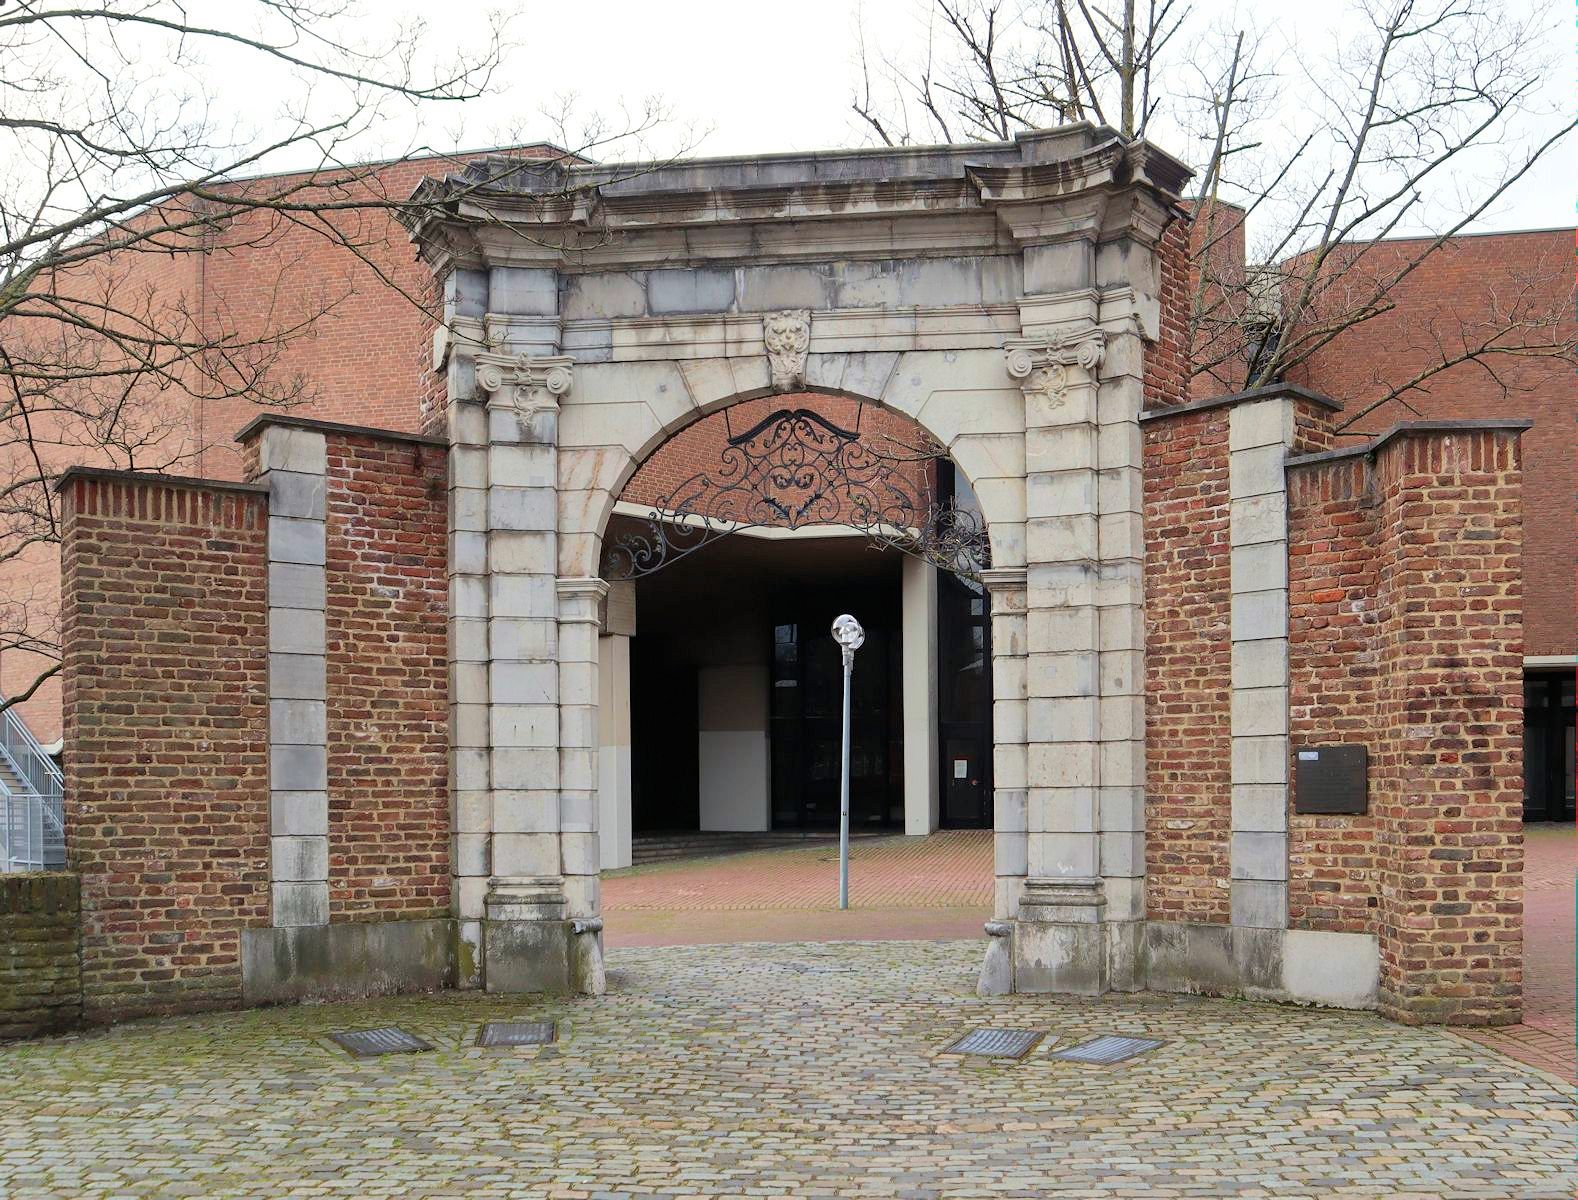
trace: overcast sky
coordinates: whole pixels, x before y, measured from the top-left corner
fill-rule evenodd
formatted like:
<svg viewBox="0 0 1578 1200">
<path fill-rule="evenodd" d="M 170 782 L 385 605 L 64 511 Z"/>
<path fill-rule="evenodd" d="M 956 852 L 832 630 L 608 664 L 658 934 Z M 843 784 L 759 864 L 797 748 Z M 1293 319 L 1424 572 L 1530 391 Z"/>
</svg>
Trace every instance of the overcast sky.
<svg viewBox="0 0 1578 1200">
<path fill-rule="evenodd" d="M 864 145 L 871 140 L 849 108 L 857 73 L 857 27 L 863 25 L 869 48 L 905 59 L 925 43 L 924 4 L 913 0 L 830 0 L 795 0 L 771 4 L 753 0 L 557 0 L 527 5 L 515 29 L 523 47 L 513 55 L 499 95 L 467 106 L 459 140 L 474 145 L 514 131 L 547 130 L 533 115 L 566 93 L 576 94 L 578 111 L 612 113 L 660 96 L 675 120 L 655 135 L 654 148 L 663 153 L 693 141 L 695 154 L 723 155 Z M 1578 191 L 1577 136 L 1523 181 L 1480 229 L 1539 228 L 1572 224 Z M 1296 54 L 1330 47 L 1355 26 L 1343 0 L 1309 0 L 1281 6 L 1270 34 Z M 1545 101 L 1571 110 L 1578 65 L 1570 6 L 1563 6 L 1562 20 L 1551 22 L 1549 50 L 1555 66 Z M 476 29 L 487 0 L 444 0 L 450 31 Z M 1194 23 L 1233 19 L 1235 6 L 1226 0 L 1193 0 Z M 451 112 L 429 134 L 440 144 L 456 132 Z M 1151 138 L 1174 152 L 1164 123 L 1154 128 Z M 432 14 L 435 6 L 424 0 L 419 10 Z M 1246 8 L 1263 16 L 1265 6 Z"/>
</svg>

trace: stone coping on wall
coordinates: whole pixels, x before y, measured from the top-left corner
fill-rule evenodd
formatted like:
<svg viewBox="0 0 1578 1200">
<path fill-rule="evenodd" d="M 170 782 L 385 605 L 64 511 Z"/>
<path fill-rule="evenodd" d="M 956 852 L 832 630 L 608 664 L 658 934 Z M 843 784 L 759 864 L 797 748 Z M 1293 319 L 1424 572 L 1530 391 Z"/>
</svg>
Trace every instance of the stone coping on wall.
<svg viewBox="0 0 1578 1200">
<path fill-rule="evenodd" d="M 268 427 L 280 427 L 310 430 L 325 434 L 368 438 L 442 448 L 447 448 L 448 442 L 443 438 L 394 430 L 265 412 L 253 418 L 236 433 L 234 440 L 239 443 L 250 441 Z"/>
<path fill-rule="evenodd" d="M 228 481 L 192 476 L 176 476 L 142 471 L 81 466 L 73 466 L 66 469 L 54 482 L 54 491 L 61 492 L 69 482 L 77 480 L 93 480 L 118 483 L 131 483 L 153 487 L 157 486 L 230 492 L 250 495 L 267 496 L 268 486 L 254 483 Z"/>
<path fill-rule="evenodd" d="M 1320 393 L 1298 385 L 1278 383 L 1239 392 L 1192 401 L 1169 407 L 1143 411 L 1137 416 L 1140 422 L 1145 423 L 1237 404 L 1280 397 L 1307 401 L 1335 412 L 1343 410 L 1344 404 Z"/>
<path fill-rule="evenodd" d="M 1287 468 L 1306 466 L 1349 458 L 1374 455 L 1391 442 L 1401 438 L 1461 432 L 1476 432 L 1499 431 L 1520 433 L 1534 425 L 1533 419 L 1511 418 L 1507 419 L 1476 419 L 1420 420 L 1400 422 L 1371 439 L 1354 445 L 1289 457 L 1284 463 Z"/>
</svg>

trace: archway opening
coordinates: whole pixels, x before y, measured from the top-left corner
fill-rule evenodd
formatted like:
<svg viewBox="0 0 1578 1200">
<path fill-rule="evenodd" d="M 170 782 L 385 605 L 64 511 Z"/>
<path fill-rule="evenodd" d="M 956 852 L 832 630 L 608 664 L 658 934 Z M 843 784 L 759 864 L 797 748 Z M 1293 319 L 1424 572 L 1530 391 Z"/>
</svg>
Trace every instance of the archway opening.
<svg viewBox="0 0 1578 1200">
<path fill-rule="evenodd" d="M 853 612 L 867 630 L 853 676 L 851 727 L 852 910 L 877 919 L 871 930 L 930 936 L 976 934 L 991 912 L 993 799 L 990 605 L 974 570 L 985 565 L 985 528 L 971 490 L 944 452 L 910 419 L 857 400 L 809 393 L 741 402 L 690 425 L 649 455 L 622 490 L 605 531 L 603 568 L 612 585 L 603 651 L 603 904 L 613 944 L 671 902 L 669 926 L 679 940 L 761 940 L 789 921 L 798 940 L 818 940 L 830 927 L 810 914 L 832 907 L 839 817 L 842 672 L 829 627 L 838 613 Z M 757 915 L 727 938 L 709 935 L 705 917 L 680 918 L 686 905 L 709 905 Z M 786 906 L 778 918 L 758 908 L 769 890 Z M 872 935 L 856 920 L 851 936 Z"/>
</svg>

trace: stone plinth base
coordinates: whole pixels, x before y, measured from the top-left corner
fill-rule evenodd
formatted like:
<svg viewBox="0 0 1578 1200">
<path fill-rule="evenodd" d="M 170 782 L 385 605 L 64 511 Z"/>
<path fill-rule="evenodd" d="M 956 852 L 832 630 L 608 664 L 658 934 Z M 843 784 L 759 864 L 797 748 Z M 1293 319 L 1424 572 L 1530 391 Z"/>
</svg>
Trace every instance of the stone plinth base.
<svg viewBox="0 0 1578 1200">
<path fill-rule="evenodd" d="M 341 1000 L 402 992 L 431 991 L 453 986 L 455 978 L 454 922 L 449 917 L 421 920 L 374 922 L 345 922 L 314 926 L 242 929 L 241 933 L 242 999 L 247 1006 L 310 1000 Z"/>
<path fill-rule="evenodd" d="M 507 921 L 488 920 L 482 924 L 482 981 L 487 992 L 522 993 L 538 992 L 601 995 L 605 988 L 601 942 L 601 921 L 570 920 Z"/>
<path fill-rule="evenodd" d="M 601 941 L 602 920 L 567 918 L 563 879 L 555 877 L 493 879 L 486 901 L 486 917 L 481 930 L 481 982 L 486 991 L 508 993 L 548 992 L 600 995 L 605 989 Z"/>
<path fill-rule="evenodd" d="M 1372 935 L 1161 922 L 1109 922 L 1081 919 L 1103 911 L 1073 888 L 1036 889 L 1026 886 L 1027 903 L 1019 920 L 988 922 L 989 940 L 978 989 L 983 996 L 1010 992 L 1096 995 L 1111 991 L 1155 990 L 1359 1009 L 1375 1009 L 1378 1003 L 1379 953 L 1377 939 Z"/>
</svg>

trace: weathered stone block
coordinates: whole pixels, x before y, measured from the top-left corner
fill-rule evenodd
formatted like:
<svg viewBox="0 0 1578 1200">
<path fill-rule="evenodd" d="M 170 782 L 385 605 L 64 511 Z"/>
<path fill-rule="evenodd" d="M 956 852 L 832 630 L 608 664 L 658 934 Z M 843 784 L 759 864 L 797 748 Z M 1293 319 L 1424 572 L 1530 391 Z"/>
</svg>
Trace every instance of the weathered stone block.
<svg viewBox="0 0 1578 1200">
<path fill-rule="evenodd" d="M 315 565 L 322 565 L 325 561 L 325 523 L 320 521 L 270 515 L 269 521 L 269 557 L 271 561 Z"/>
<path fill-rule="evenodd" d="M 278 745 L 270 747 L 270 782 L 273 790 L 306 791 L 322 791 L 327 789 L 326 750 L 323 745 Z"/>
<path fill-rule="evenodd" d="M 1234 926 L 1265 929 L 1285 929 L 1287 924 L 1287 885 L 1285 881 L 1246 879 L 1233 879 L 1231 883 L 1231 921 Z"/>
<path fill-rule="evenodd" d="M 327 465 L 325 435 L 320 431 L 276 425 L 264 429 L 259 440 L 259 468 L 261 472 L 284 471 L 323 475 Z"/>
<path fill-rule="evenodd" d="M 1230 865 L 1231 879 L 1238 880 L 1284 881 L 1288 878 L 1287 837 L 1284 833 L 1235 830 L 1232 834 Z"/>
<path fill-rule="evenodd" d="M 329 916 L 328 886 L 326 882 L 276 882 L 271 885 L 271 903 L 272 925 L 276 927 L 327 925 Z"/>
<path fill-rule="evenodd" d="M 1267 639 L 1286 638 L 1288 630 L 1287 592 L 1280 590 L 1233 594 L 1231 605 L 1231 636 L 1234 641 L 1250 641 Z"/>
<path fill-rule="evenodd" d="M 318 520 L 323 520 L 325 516 L 326 480 L 325 475 L 276 470 L 268 475 L 270 494 L 269 510 L 271 515 Z"/>
</svg>

